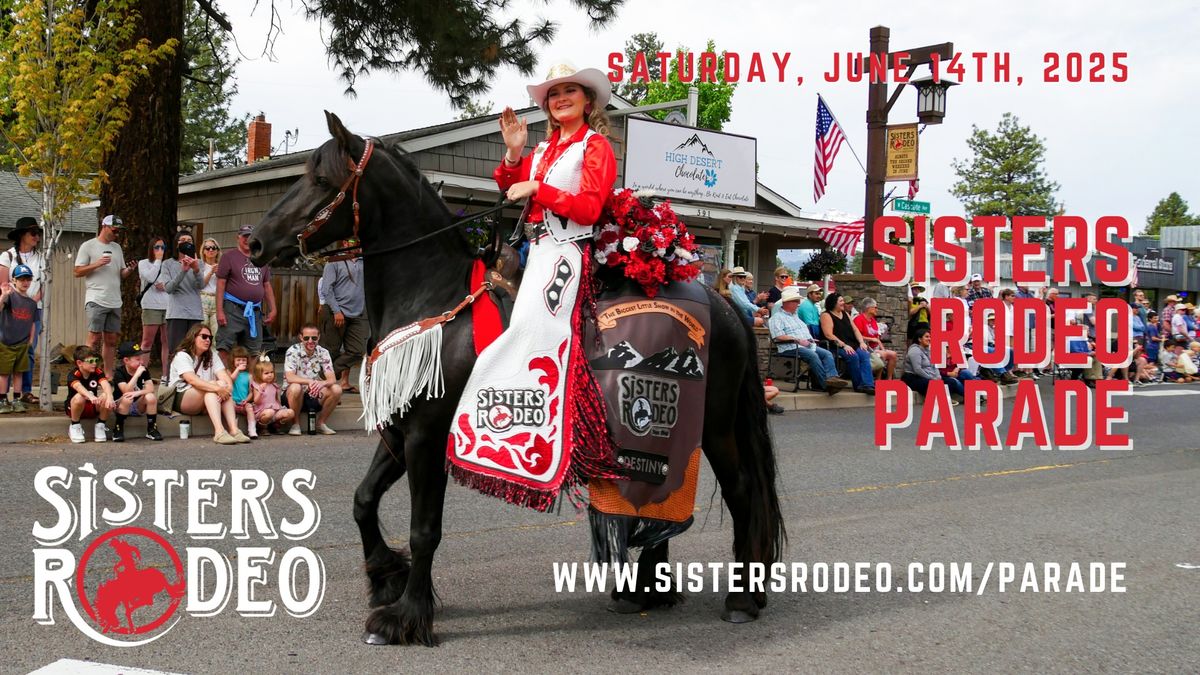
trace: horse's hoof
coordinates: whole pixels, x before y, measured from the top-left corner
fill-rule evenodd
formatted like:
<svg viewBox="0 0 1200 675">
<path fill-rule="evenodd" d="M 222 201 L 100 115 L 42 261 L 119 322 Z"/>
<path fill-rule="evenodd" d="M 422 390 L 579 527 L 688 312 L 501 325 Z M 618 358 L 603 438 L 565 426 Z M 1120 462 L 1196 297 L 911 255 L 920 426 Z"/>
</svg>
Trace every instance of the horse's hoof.
<svg viewBox="0 0 1200 675">
<path fill-rule="evenodd" d="M 380 634 L 369 632 L 364 632 L 362 639 L 364 644 L 376 646 L 384 645 L 388 644 L 387 640 Z"/>
<path fill-rule="evenodd" d="M 758 618 L 757 614 L 753 614 L 742 610 L 732 610 L 724 609 L 721 615 L 722 620 L 731 623 L 737 624 L 753 622 Z"/>
<path fill-rule="evenodd" d="M 643 611 L 642 605 L 624 597 L 611 600 L 607 608 L 609 612 L 620 614 L 636 614 Z"/>
</svg>

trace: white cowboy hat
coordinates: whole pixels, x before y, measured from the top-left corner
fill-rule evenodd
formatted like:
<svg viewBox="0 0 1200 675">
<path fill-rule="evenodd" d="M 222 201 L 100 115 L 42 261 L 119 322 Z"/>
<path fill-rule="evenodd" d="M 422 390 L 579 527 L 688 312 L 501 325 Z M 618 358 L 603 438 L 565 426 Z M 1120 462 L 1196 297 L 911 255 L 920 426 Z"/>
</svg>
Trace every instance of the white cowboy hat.
<svg viewBox="0 0 1200 675">
<path fill-rule="evenodd" d="M 735 277 L 746 276 L 747 274 L 746 270 L 741 266 L 736 266 L 730 270 L 730 274 Z"/>
<path fill-rule="evenodd" d="M 797 286 L 788 286 L 781 292 L 780 303 L 791 301 L 799 301 L 803 299 Z"/>
<path fill-rule="evenodd" d="M 549 89 L 558 84 L 566 82 L 575 82 L 591 90 L 595 96 L 594 104 L 603 109 L 608 103 L 611 97 L 612 84 L 600 70 L 593 68 L 578 70 L 572 64 L 565 62 L 551 67 L 544 82 L 527 86 L 527 90 L 535 103 L 544 109 Z"/>
</svg>

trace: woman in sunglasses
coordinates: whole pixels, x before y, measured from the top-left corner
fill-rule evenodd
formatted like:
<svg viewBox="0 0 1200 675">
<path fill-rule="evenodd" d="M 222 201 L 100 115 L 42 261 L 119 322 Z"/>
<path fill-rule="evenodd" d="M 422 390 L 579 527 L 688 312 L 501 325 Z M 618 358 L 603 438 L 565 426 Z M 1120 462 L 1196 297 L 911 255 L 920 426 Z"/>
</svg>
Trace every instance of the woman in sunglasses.
<svg viewBox="0 0 1200 675">
<path fill-rule="evenodd" d="M 780 266 L 774 271 L 774 284 L 767 292 L 767 306 L 772 307 L 779 302 L 783 289 L 794 284 L 790 271 L 785 267 Z"/>
<path fill-rule="evenodd" d="M 203 316 L 202 322 L 209 327 L 215 334 L 218 326 L 216 318 L 216 288 L 217 282 L 216 273 L 221 255 L 221 248 L 214 238 L 206 238 L 203 243 L 201 254 L 203 262 L 201 266 L 203 285 L 200 292 Z"/>
<path fill-rule="evenodd" d="M 205 324 L 197 322 L 188 331 L 178 346 L 178 351 L 171 363 L 170 382 L 175 391 L 173 408 L 176 412 L 188 415 L 207 414 L 214 427 L 214 442 L 224 445 L 250 442 L 250 438 L 241 432 L 237 426 L 235 406 L 232 396 L 233 385 L 232 381 L 212 346 L 214 334 Z"/>
<path fill-rule="evenodd" d="M 201 264 L 197 258 L 194 240 L 190 232 L 183 231 L 177 236 L 176 247 L 176 257 L 164 262 L 163 278 L 167 280 L 166 289 L 169 296 L 166 314 L 167 332 L 169 344 L 176 345 L 183 341 L 184 337 L 193 326 L 199 323 L 203 316 L 200 293 L 203 284 Z"/>
<path fill-rule="evenodd" d="M 161 238 L 153 238 L 149 244 L 146 258 L 138 262 L 138 270 L 141 292 L 140 300 L 142 323 L 142 334 L 140 344 L 142 348 L 142 364 L 148 368 L 150 361 L 151 350 L 156 336 L 160 343 L 161 361 L 165 368 L 168 363 L 169 343 L 165 329 L 166 311 L 168 307 L 169 295 L 166 291 L 166 278 L 163 274 L 163 267 L 165 251 L 165 241 Z"/>
</svg>

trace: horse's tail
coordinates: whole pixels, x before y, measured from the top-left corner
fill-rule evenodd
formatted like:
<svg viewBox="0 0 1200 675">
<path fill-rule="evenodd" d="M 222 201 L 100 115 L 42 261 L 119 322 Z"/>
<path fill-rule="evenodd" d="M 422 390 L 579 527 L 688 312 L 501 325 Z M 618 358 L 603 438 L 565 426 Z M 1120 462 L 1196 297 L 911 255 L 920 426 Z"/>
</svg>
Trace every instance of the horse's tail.
<svg viewBox="0 0 1200 675">
<path fill-rule="evenodd" d="M 738 436 L 739 467 L 750 507 L 745 549 L 739 552 L 742 560 L 760 561 L 769 565 L 779 560 L 786 540 L 785 526 L 776 489 L 777 469 L 773 444 L 769 431 L 763 385 L 758 373 L 753 336 L 749 334 L 751 347 L 748 355 L 737 402 L 734 427 Z"/>
</svg>

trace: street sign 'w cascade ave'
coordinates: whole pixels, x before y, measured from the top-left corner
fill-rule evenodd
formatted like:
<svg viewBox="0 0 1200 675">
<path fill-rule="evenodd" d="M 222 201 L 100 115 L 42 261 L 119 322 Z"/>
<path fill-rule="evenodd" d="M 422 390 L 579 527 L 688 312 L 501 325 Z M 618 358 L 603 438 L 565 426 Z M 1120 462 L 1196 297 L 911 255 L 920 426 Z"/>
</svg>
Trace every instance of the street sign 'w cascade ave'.
<svg viewBox="0 0 1200 675">
<path fill-rule="evenodd" d="M 895 199 L 892 206 L 894 211 L 913 213 L 926 214 L 930 214 L 930 202 L 899 199 Z"/>
</svg>

